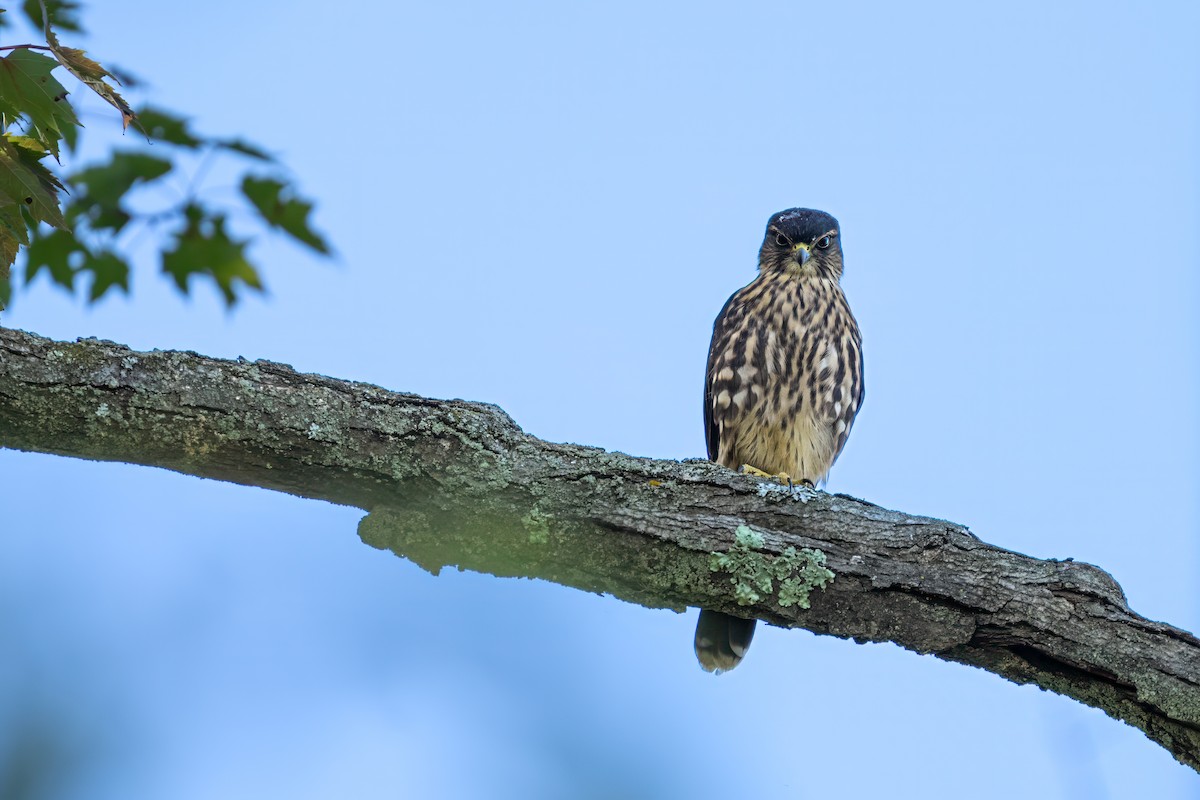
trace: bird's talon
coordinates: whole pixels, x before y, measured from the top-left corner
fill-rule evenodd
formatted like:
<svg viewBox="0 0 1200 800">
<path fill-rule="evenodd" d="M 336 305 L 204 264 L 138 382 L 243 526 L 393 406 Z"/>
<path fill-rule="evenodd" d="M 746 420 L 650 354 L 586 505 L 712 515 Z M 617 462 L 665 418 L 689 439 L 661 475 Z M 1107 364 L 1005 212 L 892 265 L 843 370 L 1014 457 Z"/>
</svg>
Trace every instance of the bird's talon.
<svg viewBox="0 0 1200 800">
<path fill-rule="evenodd" d="M 772 474 L 759 469 L 748 464 L 742 464 L 738 471 L 743 474 L 762 479 L 771 480 L 780 483 L 786 483 L 790 489 L 793 485 L 792 478 L 786 473 Z"/>
</svg>

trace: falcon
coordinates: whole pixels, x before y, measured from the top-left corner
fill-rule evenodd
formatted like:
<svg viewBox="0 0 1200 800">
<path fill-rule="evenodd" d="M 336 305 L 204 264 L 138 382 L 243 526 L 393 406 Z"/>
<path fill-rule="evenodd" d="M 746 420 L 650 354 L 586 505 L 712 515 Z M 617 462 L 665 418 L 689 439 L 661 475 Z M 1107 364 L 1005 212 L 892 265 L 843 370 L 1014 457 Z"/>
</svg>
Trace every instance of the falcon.
<svg viewBox="0 0 1200 800">
<path fill-rule="evenodd" d="M 731 296 L 715 320 L 706 373 L 704 411 L 708 457 L 719 464 L 753 474 L 814 486 L 824 481 L 844 446 L 864 397 L 861 334 L 840 286 L 843 260 L 838 221 L 826 212 L 794 207 L 771 216 L 759 253 L 757 278 Z M 713 610 L 700 610 L 694 649 L 703 669 L 719 673 L 733 668 L 741 661 L 751 641 L 756 623 Z"/>
</svg>

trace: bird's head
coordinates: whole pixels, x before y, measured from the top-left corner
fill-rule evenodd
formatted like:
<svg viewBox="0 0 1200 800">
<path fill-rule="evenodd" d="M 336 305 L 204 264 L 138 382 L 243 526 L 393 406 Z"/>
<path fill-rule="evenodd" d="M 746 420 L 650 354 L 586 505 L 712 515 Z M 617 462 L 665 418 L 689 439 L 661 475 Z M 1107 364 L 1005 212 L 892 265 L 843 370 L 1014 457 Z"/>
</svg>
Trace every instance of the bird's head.
<svg viewBox="0 0 1200 800">
<path fill-rule="evenodd" d="M 843 263 L 838 221 L 826 212 L 801 208 L 792 208 L 774 214 L 768 222 L 766 233 L 759 255 L 759 269 L 764 272 L 778 271 L 798 277 L 822 277 L 838 281 L 842 275 Z"/>
</svg>

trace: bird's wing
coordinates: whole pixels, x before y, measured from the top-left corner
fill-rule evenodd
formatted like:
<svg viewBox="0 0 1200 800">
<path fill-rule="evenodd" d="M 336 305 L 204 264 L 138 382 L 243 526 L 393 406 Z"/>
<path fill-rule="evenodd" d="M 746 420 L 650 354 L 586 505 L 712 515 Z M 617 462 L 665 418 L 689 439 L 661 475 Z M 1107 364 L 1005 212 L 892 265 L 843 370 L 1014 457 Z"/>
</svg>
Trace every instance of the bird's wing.
<svg viewBox="0 0 1200 800">
<path fill-rule="evenodd" d="M 860 331 L 850 317 L 850 327 L 840 335 L 840 355 L 847 365 L 840 384 L 843 405 L 840 413 L 835 416 L 835 444 L 833 461 L 835 462 L 847 441 L 854 421 L 865 397 L 865 387 L 863 377 L 863 362 Z"/>
<path fill-rule="evenodd" d="M 717 316 L 714 324 L 713 333 L 708 356 L 704 392 L 704 419 L 708 457 L 712 462 L 719 459 L 721 426 L 716 418 L 714 386 L 715 382 L 716 364 L 728 341 L 732 325 L 730 310 L 739 293 L 735 292 L 727 301 Z"/>
</svg>

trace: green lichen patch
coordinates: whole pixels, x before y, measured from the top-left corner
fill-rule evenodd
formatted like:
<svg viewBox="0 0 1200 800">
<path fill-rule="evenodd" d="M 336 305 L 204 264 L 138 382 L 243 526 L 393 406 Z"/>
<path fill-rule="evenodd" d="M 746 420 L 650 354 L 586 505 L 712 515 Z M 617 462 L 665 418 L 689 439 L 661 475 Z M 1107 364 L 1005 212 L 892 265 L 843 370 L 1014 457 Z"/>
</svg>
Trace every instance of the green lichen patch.
<svg viewBox="0 0 1200 800">
<path fill-rule="evenodd" d="M 810 595 L 813 589 L 823 588 L 835 578 L 834 573 L 827 568 L 825 554 L 817 549 L 789 547 L 778 555 L 761 552 L 764 545 L 764 536 L 745 525 L 739 525 L 735 533 L 735 543 L 728 552 L 715 552 L 710 555 L 709 567 L 711 571 L 728 573 L 739 605 L 752 605 L 775 592 L 775 582 L 779 580 L 778 601 L 782 607 L 798 606 L 804 610 L 810 607 Z"/>
<path fill-rule="evenodd" d="M 810 605 L 810 595 L 813 589 L 823 589 L 835 579 L 835 574 L 825 566 L 826 558 L 825 553 L 817 549 L 787 547 L 776 560 L 776 565 L 779 572 L 787 572 L 786 577 L 781 576 L 778 597 L 779 604 L 784 607 L 798 606 L 802 609 L 808 609 Z"/>
</svg>

